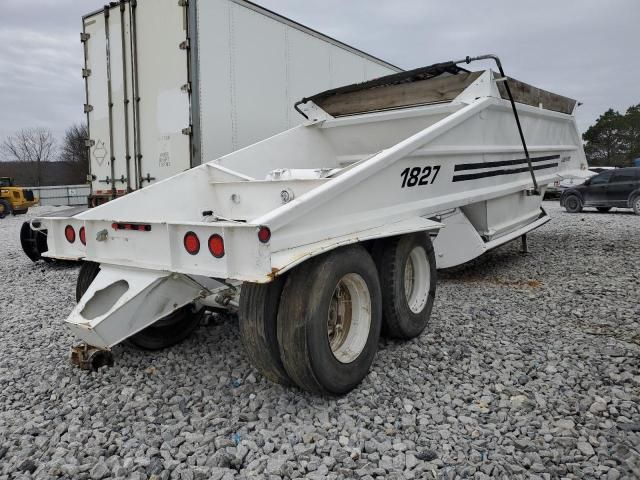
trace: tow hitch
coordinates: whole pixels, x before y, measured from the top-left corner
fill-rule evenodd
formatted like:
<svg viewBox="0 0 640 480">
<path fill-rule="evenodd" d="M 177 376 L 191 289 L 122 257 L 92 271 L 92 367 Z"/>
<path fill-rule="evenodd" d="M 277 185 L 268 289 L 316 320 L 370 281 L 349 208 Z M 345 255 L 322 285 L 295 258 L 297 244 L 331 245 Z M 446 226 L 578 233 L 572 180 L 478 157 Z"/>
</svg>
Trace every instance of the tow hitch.
<svg viewBox="0 0 640 480">
<path fill-rule="evenodd" d="M 94 371 L 104 366 L 113 366 L 114 360 L 111 351 L 91 346 L 84 343 L 71 348 L 70 363 L 84 370 L 92 370 Z"/>
</svg>

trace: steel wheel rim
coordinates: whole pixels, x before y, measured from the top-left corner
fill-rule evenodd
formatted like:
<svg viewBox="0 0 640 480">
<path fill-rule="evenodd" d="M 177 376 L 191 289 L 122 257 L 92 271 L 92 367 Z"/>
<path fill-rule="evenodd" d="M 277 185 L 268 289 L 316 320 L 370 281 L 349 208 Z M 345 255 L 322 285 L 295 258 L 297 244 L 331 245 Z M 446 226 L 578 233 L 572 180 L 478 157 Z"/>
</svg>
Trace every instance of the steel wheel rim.
<svg viewBox="0 0 640 480">
<path fill-rule="evenodd" d="M 573 210 L 577 208 L 577 199 L 574 197 L 569 197 L 568 201 L 567 199 L 569 209 Z"/>
<path fill-rule="evenodd" d="M 640 197 L 638 197 L 635 201 L 635 210 L 639 212 L 640 212 Z"/>
<path fill-rule="evenodd" d="M 423 247 L 417 245 L 410 253 L 405 264 L 404 275 L 404 290 L 406 300 L 411 311 L 416 314 L 421 313 L 427 304 L 430 287 L 430 264 L 426 252 Z"/>
<path fill-rule="evenodd" d="M 330 348 L 335 358 L 341 363 L 348 364 L 356 360 L 365 348 L 369 336 L 371 325 L 371 299 L 369 289 L 363 277 L 355 273 L 350 273 L 341 278 L 335 288 L 330 301 L 327 319 L 327 336 Z"/>
</svg>

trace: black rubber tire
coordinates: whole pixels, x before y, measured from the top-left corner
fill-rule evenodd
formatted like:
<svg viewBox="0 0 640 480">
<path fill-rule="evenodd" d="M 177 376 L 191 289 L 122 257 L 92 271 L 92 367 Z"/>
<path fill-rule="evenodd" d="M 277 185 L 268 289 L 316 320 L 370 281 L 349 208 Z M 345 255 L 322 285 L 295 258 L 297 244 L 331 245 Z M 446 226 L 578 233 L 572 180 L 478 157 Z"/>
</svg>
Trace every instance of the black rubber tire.
<svg viewBox="0 0 640 480">
<path fill-rule="evenodd" d="M 23 222 L 20 232 L 20 239 L 23 252 L 34 262 L 42 259 L 46 261 L 51 261 L 51 259 L 42 257 L 42 253 L 48 251 L 47 237 L 45 232 L 32 230 L 28 222 Z"/>
<path fill-rule="evenodd" d="M 579 213 L 582 211 L 583 207 L 581 199 L 576 195 L 568 195 L 564 200 L 564 204 L 565 208 L 568 213 Z"/>
<path fill-rule="evenodd" d="M 356 245 L 341 248 L 305 262 L 290 273 L 284 286 L 277 318 L 278 342 L 283 364 L 289 376 L 299 387 L 312 393 L 332 395 L 342 395 L 356 387 L 368 373 L 377 352 L 382 314 L 380 285 L 375 264 L 369 254 L 363 247 Z M 336 287 L 341 279 L 349 273 L 357 273 L 367 285 L 371 303 L 371 321 L 367 339 L 359 356 L 349 363 L 342 363 L 335 358 L 329 342 L 327 321 L 330 303 Z"/>
<path fill-rule="evenodd" d="M 87 261 L 82 263 L 79 273 L 76 285 L 76 302 L 79 302 L 82 297 L 89 287 L 100 271 L 100 266 L 98 263 Z"/>
<path fill-rule="evenodd" d="M 199 325 L 204 314 L 204 310 L 194 311 L 192 305 L 187 305 L 158 321 L 152 325 L 129 337 L 128 342 L 141 349 L 154 351 L 170 347 L 179 343 L 188 337 Z M 81 265 L 76 287 L 76 301 L 80 300 L 100 271 L 100 264 L 86 261 Z"/>
<path fill-rule="evenodd" d="M 633 210 L 636 215 L 640 215 L 640 195 L 637 195 L 631 200 L 631 204 L 630 204 L 633 209 Z"/>
<path fill-rule="evenodd" d="M 609 212 L 612 208 L 613 207 L 596 207 L 596 209 L 600 212 L 605 213 Z"/>
<path fill-rule="evenodd" d="M 4 218 L 8 215 L 12 213 L 12 209 L 11 204 L 7 201 L 3 199 L 0 199 L 0 219 Z"/>
<path fill-rule="evenodd" d="M 128 341 L 135 346 L 143 350 L 156 351 L 171 347 L 183 341 L 195 331 L 200 324 L 204 315 L 204 309 L 197 310 L 191 305 L 185 306 L 137 333 L 131 336 Z"/>
<path fill-rule="evenodd" d="M 291 381 L 285 369 L 280 356 L 277 334 L 277 317 L 281 294 L 286 280 L 286 276 L 281 276 L 267 284 L 243 283 L 240 296 L 239 315 L 239 324 L 240 336 L 250 363 L 265 377 L 275 383 L 289 385 Z"/>
<path fill-rule="evenodd" d="M 426 232 L 412 234 L 388 238 L 377 242 L 374 246 L 374 255 L 379 273 L 382 293 L 383 321 L 382 331 L 383 335 L 393 338 L 406 340 L 414 338 L 420 335 L 428 325 L 435 299 L 437 280 L 436 260 L 433 246 L 430 237 Z M 410 254 L 415 247 L 422 247 L 425 251 L 429 266 L 430 284 L 426 304 L 419 313 L 412 312 L 405 294 L 405 267 Z"/>
</svg>

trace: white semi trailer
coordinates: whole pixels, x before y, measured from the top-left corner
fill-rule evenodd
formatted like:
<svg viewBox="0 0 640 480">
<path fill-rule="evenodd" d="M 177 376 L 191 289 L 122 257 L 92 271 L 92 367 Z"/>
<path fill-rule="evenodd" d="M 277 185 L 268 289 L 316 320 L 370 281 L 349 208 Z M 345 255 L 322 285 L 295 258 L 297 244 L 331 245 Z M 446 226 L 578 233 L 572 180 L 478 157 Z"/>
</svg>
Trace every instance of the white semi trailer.
<svg viewBox="0 0 640 480">
<path fill-rule="evenodd" d="M 85 65 L 82 72 L 86 88 L 85 110 L 89 129 L 88 149 L 91 187 L 89 206 L 96 206 L 262 140 L 301 123 L 304 119 L 293 108 L 294 102 L 307 94 L 402 71 L 397 67 L 250 2 L 241 0 L 122 0 L 83 17 L 82 41 L 84 46 Z M 46 237 L 25 226 L 21 233 L 23 249 L 32 260 L 38 260 L 47 248 Z"/>
<path fill-rule="evenodd" d="M 40 218 L 49 235 L 49 258 L 85 260 L 77 284 L 78 303 L 66 323 L 85 343 L 74 351 L 76 363 L 88 367 L 106 360 L 111 347 L 126 339 L 144 348 L 163 348 L 184 339 L 198 324 L 203 309 L 239 309 L 240 332 L 250 360 L 267 378 L 318 393 L 341 394 L 357 386 L 373 363 L 382 326 L 390 336 L 406 339 L 418 336 L 427 325 L 434 302 L 437 265 L 450 266 L 466 262 L 489 249 L 518 238 L 550 219 L 540 206 L 546 186 L 564 176 L 586 171 L 587 165 L 574 116 L 575 101 L 506 77 L 497 56 L 486 56 L 442 63 L 328 91 L 298 101 L 295 107 L 307 120 L 304 124 L 71 218 Z M 459 65 L 477 60 L 494 60 L 499 70 L 468 71 Z"/>
</svg>

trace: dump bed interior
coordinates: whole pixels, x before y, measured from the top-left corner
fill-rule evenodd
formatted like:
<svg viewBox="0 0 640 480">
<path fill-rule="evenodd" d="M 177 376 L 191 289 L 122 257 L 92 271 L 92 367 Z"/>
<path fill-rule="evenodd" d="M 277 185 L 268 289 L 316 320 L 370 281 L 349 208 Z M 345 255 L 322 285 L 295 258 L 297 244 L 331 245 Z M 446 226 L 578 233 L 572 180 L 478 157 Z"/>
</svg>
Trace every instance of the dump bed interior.
<svg viewBox="0 0 640 480">
<path fill-rule="evenodd" d="M 391 109 L 448 102 L 454 99 L 481 76 L 482 71 L 472 72 L 449 63 L 433 65 L 395 74 L 364 82 L 325 91 L 303 100 L 312 101 L 326 112 L 335 117 L 360 114 Z M 576 104 L 575 100 L 543 90 L 512 78 L 508 78 L 509 83 L 515 102 L 567 114 L 572 114 Z M 496 83 L 502 98 L 509 99 L 504 84 L 500 81 Z M 500 76 L 494 73 L 495 78 Z"/>
</svg>

